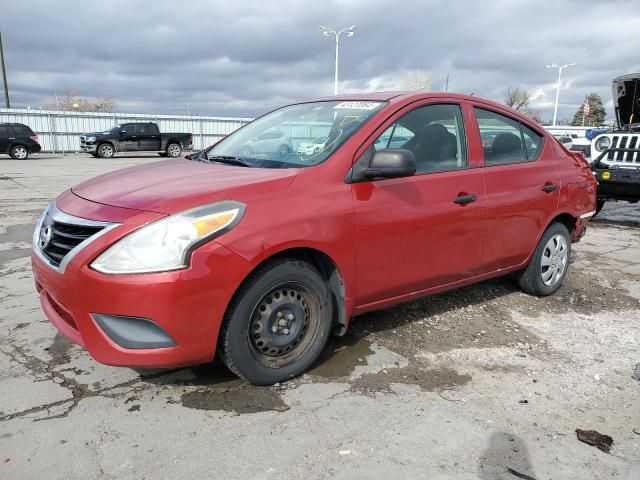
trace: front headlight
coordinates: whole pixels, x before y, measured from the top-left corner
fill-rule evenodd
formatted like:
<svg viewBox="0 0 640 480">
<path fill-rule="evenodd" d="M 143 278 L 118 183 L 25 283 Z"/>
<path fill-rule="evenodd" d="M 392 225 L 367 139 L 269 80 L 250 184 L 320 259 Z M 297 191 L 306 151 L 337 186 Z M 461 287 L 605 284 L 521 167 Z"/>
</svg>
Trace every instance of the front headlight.
<svg viewBox="0 0 640 480">
<path fill-rule="evenodd" d="M 611 143 L 611 139 L 606 136 L 604 136 L 595 141 L 595 145 L 596 149 L 600 151 L 603 151 L 610 147 Z"/>
<path fill-rule="evenodd" d="M 184 268 L 188 266 L 190 254 L 198 246 L 224 233 L 239 223 L 246 208 L 244 204 L 233 201 L 224 201 L 194 209 L 167 217 L 145 226 L 129 234 L 104 251 L 91 265 L 94 270 L 109 274 L 123 274 L 161 272 Z"/>
<path fill-rule="evenodd" d="M 86 141 L 92 143 L 90 142 L 94 142 L 96 141 L 96 137 L 95 136 L 91 136 L 86 139 Z"/>
</svg>

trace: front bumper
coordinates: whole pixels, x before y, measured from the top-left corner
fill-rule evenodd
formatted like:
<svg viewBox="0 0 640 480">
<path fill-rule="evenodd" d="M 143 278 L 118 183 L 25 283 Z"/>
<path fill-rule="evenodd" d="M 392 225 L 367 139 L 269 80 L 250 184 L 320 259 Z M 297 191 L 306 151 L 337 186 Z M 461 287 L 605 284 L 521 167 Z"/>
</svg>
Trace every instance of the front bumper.
<svg viewBox="0 0 640 480">
<path fill-rule="evenodd" d="M 96 361 L 104 364 L 147 368 L 183 366 L 209 362 L 214 358 L 219 330 L 227 307 L 237 287 L 250 270 L 249 264 L 239 256 L 213 240 L 194 251 L 190 268 L 171 272 L 130 275 L 105 275 L 91 269 L 89 265 L 97 255 L 116 240 L 140 225 L 141 217 L 149 217 L 145 212 L 137 212 L 143 215 L 136 215 L 81 250 L 69 263 L 63 273 L 53 268 L 34 252 L 32 256 L 32 265 L 36 286 L 44 312 L 57 329 L 72 341 L 84 347 Z M 145 348 L 150 345 L 137 341 L 149 333 L 148 329 L 140 334 L 140 321 L 149 321 L 171 341 L 157 348 Z M 132 320 L 119 322 L 117 336 L 113 332 L 113 318 Z M 110 324 L 103 322 L 105 317 L 113 317 Z M 57 208 L 65 209 L 64 202 L 59 202 Z M 114 219 L 104 217 L 99 220 L 109 221 Z M 78 212 L 66 211 L 77 216 Z"/>
<path fill-rule="evenodd" d="M 598 186 L 597 193 L 598 199 L 605 200 L 619 200 L 636 201 L 640 200 L 640 168 L 635 169 L 629 168 L 615 168 L 609 169 L 600 167 L 592 169 L 598 181 Z"/>
<path fill-rule="evenodd" d="M 97 150 L 97 144 L 95 143 L 86 143 L 81 141 L 80 146 L 80 150 L 84 152 L 91 153 L 95 153 Z"/>
</svg>

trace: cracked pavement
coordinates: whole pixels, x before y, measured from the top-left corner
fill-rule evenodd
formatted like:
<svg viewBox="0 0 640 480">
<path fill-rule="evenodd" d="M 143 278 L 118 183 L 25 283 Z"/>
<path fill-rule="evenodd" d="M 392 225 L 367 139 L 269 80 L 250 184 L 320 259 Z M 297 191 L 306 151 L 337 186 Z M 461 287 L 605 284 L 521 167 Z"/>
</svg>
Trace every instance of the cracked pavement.
<svg viewBox="0 0 640 480">
<path fill-rule="evenodd" d="M 502 278 L 355 318 L 347 336 L 333 339 L 319 363 L 307 375 L 274 387 L 254 387 L 230 374 L 220 363 L 176 370 L 136 370 L 99 365 L 85 352 L 57 333 L 40 309 L 29 266 L 30 238 L 35 221 L 50 199 L 78 181 L 118 168 L 158 160 L 154 155 L 102 160 L 87 156 L 41 154 L 23 162 L 0 158 L 0 459 L 0 478 L 83 478 L 234 478 L 277 479 L 318 478 L 358 479 L 390 477 L 423 479 L 596 478 L 640 479 L 640 382 L 634 376 L 640 357 L 640 206 L 608 203 L 580 243 L 574 245 L 573 260 L 565 285 L 552 298 L 532 298 L 518 291 L 510 277 Z M 613 446 L 608 454 L 576 440 L 575 429 L 594 430 L 613 437 Z"/>
</svg>

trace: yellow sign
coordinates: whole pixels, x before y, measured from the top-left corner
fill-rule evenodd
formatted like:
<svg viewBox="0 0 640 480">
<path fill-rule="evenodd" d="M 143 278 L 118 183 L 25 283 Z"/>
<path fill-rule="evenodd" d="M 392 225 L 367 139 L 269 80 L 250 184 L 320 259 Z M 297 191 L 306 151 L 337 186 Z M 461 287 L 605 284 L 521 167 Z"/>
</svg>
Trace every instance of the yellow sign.
<svg viewBox="0 0 640 480">
<path fill-rule="evenodd" d="M 608 171 L 604 171 L 602 174 L 602 179 L 605 180 L 609 180 L 611 176 L 611 173 Z"/>
</svg>

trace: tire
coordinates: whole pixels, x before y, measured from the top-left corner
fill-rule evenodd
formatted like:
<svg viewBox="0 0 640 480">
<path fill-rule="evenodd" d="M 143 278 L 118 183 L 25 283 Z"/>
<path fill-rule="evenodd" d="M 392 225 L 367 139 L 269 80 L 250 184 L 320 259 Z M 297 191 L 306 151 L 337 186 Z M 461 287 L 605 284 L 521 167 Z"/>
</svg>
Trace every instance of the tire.
<svg viewBox="0 0 640 480">
<path fill-rule="evenodd" d="M 17 145 L 12 148 L 10 153 L 11 157 L 17 160 L 23 160 L 27 159 L 29 155 L 29 151 L 28 148 L 23 145 Z"/>
<path fill-rule="evenodd" d="M 115 149 L 111 143 L 103 143 L 97 146 L 97 153 L 100 158 L 106 158 L 108 159 L 113 157 L 115 153 Z"/>
<path fill-rule="evenodd" d="M 320 355 L 325 346 L 330 334 L 332 320 L 333 304 L 327 284 L 318 271 L 307 262 L 285 258 L 271 261 L 256 270 L 239 289 L 229 307 L 219 336 L 219 350 L 222 360 L 232 372 L 256 385 L 269 385 L 290 379 L 306 371 Z"/>
<path fill-rule="evenodd" d="M 182 147 L 177 143 L 172 143 L 167 146 L 166 155 L 171 158 L 176 158 L 180 156 L 182 152 Z"/>
<path fill-rule="evenodd" d="M 605 202 L 605 200 L 597 200 L 596 203 L 596 207 L 594 216 L 598 215 L 604 206 Z"/>
<path fill-rule="evenodd" d="M 571 250 L 571 241 L 568 229 L 562 223 L 553 223 L 547 229 L 543 235 L 527 267 L 518 273 L 517 277 L 520 288 L 528 294 L 539 296 L 549 296 L 559 289 L 565 277 L 569 266 Z"/>
</svg>

